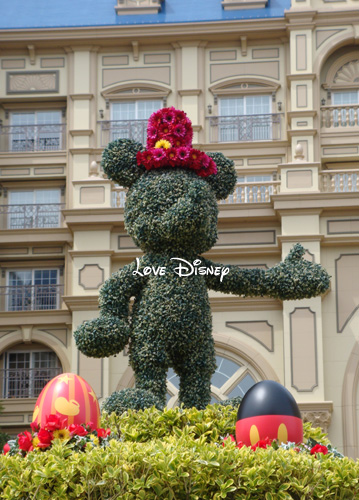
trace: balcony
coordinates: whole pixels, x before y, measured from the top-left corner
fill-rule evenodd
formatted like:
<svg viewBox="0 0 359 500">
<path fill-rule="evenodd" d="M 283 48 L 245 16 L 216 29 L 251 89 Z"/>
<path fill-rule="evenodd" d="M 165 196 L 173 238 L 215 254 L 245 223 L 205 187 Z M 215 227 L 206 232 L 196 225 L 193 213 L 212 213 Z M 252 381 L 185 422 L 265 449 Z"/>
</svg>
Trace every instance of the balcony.
<svg viewBox="0 0 359 500">
<path fill-rule="evenodd" d="M 0 384 L 3 399 L 24 398 L 37 398 L 44 387 L 50 380 L 61 373 L 62 373 L 62 369 L 59 367 L 55 367 L 51 368 L 4 369 L 0 370 Z"/>
<path fill-rule="evenodd" d="M 352 130 L 359 127 L 359 104 L 352 104 L 348 105 L 341 105 L 325 106 L 321 107 L 321 125 L 323 129 L 329 129 L 328 131 L 334 132 L 339 131 L 347 131 Z"/>
<path fill-rule="evenodd" d="M 57 228 L 62 226 L 63 220 L 61 210 L 65 208 L 65 204 L 55 203 L 57 204 L 44 204 L 0 205 L 0 229 L 11 229 L 15 230 L 41 228 Z"/>
<path fill-rule="evenodd" d="M 63 285 L 51 284 L 46 285 L 31 285 L 9 286 L 0 286 L 0 312 L 36 311 L 61 309 L 63 290 Z"/>
<path fill-rule="evenodd" d="M 120 138 L 126 138 L 131 139 L 142 144 L 146 144 L 147 138 L 147 128 L 148 120 L 114 120 L 110 121 L 99 121 L 98 123 L 100 127 L 100 141 L 101 147 L 105 147 L 110 142 Z"/>
<path fill-rule="evenodd" d="M 321 177 L 320 188 L 321 192 L 330 193 L 342 193 L 359 192 L 359 170 L 332 170 L 320 172 Z"/>
<path fill-rule="evenodd" d="M 42 125 L 30 125 L 0 126 L 0 152 L 14 152 L 18 153 L 23 152 L 54 151 L 58 151 L 66 149 L 66 124 L 44 124 Z"/>
<path fill-rule="evenodd" d="M 233 194 L 227 197 L 227 199 L 219 201 L 220 204 L 254 203 L 265 203 L 270 201 L 271 196 L 277 194 L 279 191 L 280 181 L 264 181 L 262 182 L 245 182 L 237 183 Z M 118 187 L 113 190 L 112 205 L 115 208 L 124 208 L 126 199 L 126 188 Z"/>
<path fill-rule="evenodd" d="M 281 140 L 281 114 L 257 114 L 255 115 L 219 116 L 208 117 L 209 125 L 209 143 L 260 141 Z"/>
</svg>

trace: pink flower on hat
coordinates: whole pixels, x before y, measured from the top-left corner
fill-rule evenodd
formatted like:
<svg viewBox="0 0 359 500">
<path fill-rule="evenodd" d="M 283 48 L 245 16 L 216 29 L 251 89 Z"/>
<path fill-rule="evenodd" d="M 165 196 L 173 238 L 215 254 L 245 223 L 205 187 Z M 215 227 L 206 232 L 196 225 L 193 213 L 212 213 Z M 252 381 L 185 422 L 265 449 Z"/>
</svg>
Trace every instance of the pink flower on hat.
<svg viewBox="0 0 359 500">
<path fill-rule="evenodd" d="M 191 122 L 185 112 L 171 107 L 161 109 L 152 114 L 149 120 L 147 134 L 147 150 L 138 153 L 136 158 L 138 165 L 142 165 L 148 170 L 163 167 L 179 167 L 194 170 L 198 176 L 206 177 L 217 173 L 217 168 L 215 162 L 204 153 L 196 149 L 192 148 L 193 131 Z"/>
</svg>

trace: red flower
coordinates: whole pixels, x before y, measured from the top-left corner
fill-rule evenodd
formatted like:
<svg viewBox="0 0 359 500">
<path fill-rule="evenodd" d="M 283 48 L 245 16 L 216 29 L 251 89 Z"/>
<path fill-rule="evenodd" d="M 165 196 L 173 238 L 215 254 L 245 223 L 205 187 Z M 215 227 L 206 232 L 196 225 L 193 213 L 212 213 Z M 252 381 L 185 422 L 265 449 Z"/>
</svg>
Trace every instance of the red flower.
<svg viewBox="0 0 359 500">
<path fill-rule="evenodd" d="M 195 170 L 199 170 L 202 169 L 202 159 L 204 155 L 202 152 L 196 149 L 191 148 L 189 156 L 189 167 Z"/>
<path fill-rule="evenodd" d="M 177 137 L 184 137 L 186 134 L 186 130 L 185 126 L 180 123 L 178 124 L 177 124 L 172 128 L 173 134 Z"/>
<path fill-rule="evenodd" d="M 265 449 L 270 445 L 272 441 L 267 437 L 265 439 L 261 440 L 258 441 L 255 445 L 251 446 L 251 448 L 254 452 L 257 448 L 261 448 Z"/>
<path fill-rule="evenodd" d="M 82 436 L 86 436 L 88 433 L 85 428 L 81 425 L 77 424 L 71 424 L 68 428 L 73 437 L 75 435 Z"/>
<path fill-rule="evenodd" d="M 178 163 L 177 156 L 177 152 L 176 148 L 170 148 L 166 150 L 166 155 L 168 164 L 173 167 L 177 165 Z"/>
<path fill-rule="evenodd" d="M 96 429 L 98 437 L 101 438 L 105 438 L 109 436 L 111 432 L 111 429 L 107 428 L 109 429 L 97 428 L 99 429 Z"/>
<path fill-rule="evenodd" d="M 172 123 L 175 121 L 176 117 L 175 108 L 173 107 L 169 107 L 171 108 L 165 108 L 163 114 L 163 121 L 168 123 Z"/>
<path fill-rule="evenodd" d="M 3 448 L 3 454 L 5 455 L 10 451 L 10 447 L 8 443 L 6 443 Z"/>
<path fill-rule="evenodd" d="M 62 419 L 56 414 L 52 414 L 46 417 L 46 419 L 45 429 L 46 429 L 50 431 L 58 430 L 64 428 L 67 424 L 67 418 L 62 418 Z"/>
<path fill-rule="evenodd" d="M 38 423 L 34 422 L 33 421 L 30 425 L 31 428 L 33 432 L 37 432 L 38 431 L 40 427 Z"/>
<path fill-rule="evenodd" d="M 324 455 L 328 454 L 328 449 L 326 446 L 318 444 L 316 444 L 311 450 L 311 455 L 314 455 L 318 453 L 322 453 Z"/>
<path fill-rule="evenodd" d="M 52 432 L 49 431 L 45 429 L 40 429 L 37 436 L 39 440 L 39 442 L 37 445 L 37 447 L 42 448 L 46 448 L 50 446 L 53 439 L 53 437 Z"/>
<path fill-rule="evenodd" d="M 92 421 L 88 421 L 90 422 L 87 422 L 86 427 L 88 430 L 92 431 L 96 430 L 96 427 Z"/>
<path fill-rule="evenodd" d="M 32 436 L 30 432 L 26 431 L 23 432 L 25 433 L 22 433 L 18 434 L 18 441 L 19 449 L 21 450 L 28 451 L 32 451 Z"/>
</svg>

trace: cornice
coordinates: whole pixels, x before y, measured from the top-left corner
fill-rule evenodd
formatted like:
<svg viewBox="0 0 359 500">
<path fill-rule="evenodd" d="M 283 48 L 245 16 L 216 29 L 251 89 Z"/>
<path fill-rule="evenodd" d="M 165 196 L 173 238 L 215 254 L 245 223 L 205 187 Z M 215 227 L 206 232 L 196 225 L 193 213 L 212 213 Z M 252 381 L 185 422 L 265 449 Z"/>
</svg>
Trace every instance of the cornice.
<svg viewBox="0 0 359 500">
<path fill-rule="evenodd" d="M 310 80 L 314 81 L 317 77 L 317 75 L 313 73 L 303 73 L 301 74 L 296 74 L 288 75 L 286 76 L 287 80 L 287 82 L 297 81 L 306 80 Z"/>
<path fill-rule="evenodd" d="M 3 327 L 19 325 L 32 325 L 36 326 L 41 325 L 48 325 L 61 324 L 72 325 L 72 317 L 68 310 L 37 310 L 35 311 L 27 311 L 5 312 L 0 312 L 0 322 Z"/>
<path fill-rule="evenodd" d="M 69 134 L 73 137 L 84 136 L 90 136 L 94 134 L 93 130 L 89 129 L 84 129 L 82 130 L 69 130 Z"/>
<path fill-rule="evenodd" d="M 315 129 L 304 129 L 304 127 L 302 131 L 302 129 L 296 130 L 298 129 L 292 130 L 288 130 L 287 132 L 289 137 L 306 136 L 314 136 L 317 134 L 317 130 Z"/>
<path fill-rule="evenodd" d="M 288 121 L 289 121 L 294 118 L 301 118 L 314 117 L 317 115 L 317 111 L 313 110 L 303 111 L 305 110 L 301 111 L 291 111 L 287 112 Z"/>
<path fill-rule="evenodd" d="M 185 96 L 198 96 L 202 93 L 202 89 L 186 89 L 182 90 L 178 90 L 178 94 L 182 97 Z"/>
<path fill-rule="evenodd" d="M 86 250 L 88 251 L 80 250 L 71 250 L 68 252 L 72 258 L 76 257 L 91 257 L 95 256 L 102 257 L 111 257 L 116 253 L 112 250 Z"/>
<path fill-rule="evenodd" d="M 90 295 L 86 296 L 63 296 L 63 300 L 71 312 L 76 311 L 95 311 L 99 308 L 98 299 L 99 299 L 98 295 Z"/>
<path fill-rule="evenodd" d="M 84 93 L 82 94 L 70 94 L 69 96 L 73 101 L 78 100 L 91 100 L 95 97 L 94 94 L 90 93 Z"/>
<path fill-rule="evenodd" d="M 1 40 L 6 48 L 10 48 L 8 43 L 12 42 L 25 47 L 31 42 L 40 44 L 44 42 L 49 47 L 49 40 L 56 42 L 63 40 L 67 47 L 71 44 L 71 51 L 78 50 L 85 50 L 83 44 L 87 39 L 99 43 L 100 39 L 104 44 L 108 39 L 112 43 L 114 39 L 121 43 L 121 41 L 141 40 L 148 38 L 155 44 L 157 39 L 168 38 L 174 42 L 184 43 L 188 42 L 193 45 L 192 39 L 195 32 L 199 44 L 203 46 L 203 41 L 213 41 L 216 35 L 223 35 L 238 41 L 238 33 L 247 35 L 266 32 L 276 37 L 282 32 L 285 36 L 286 22 L 284 18 L 272 18 L 270 19 L 245 19 L 225 21 L 201 22 L 142 25 L 125 25 L 90 27 L 47 28 L 13 29 L 0 30 Z M 94 50 L 87 46 L 86 50 Z M 76 43 L 82 44 L 77 48 Z"/>
</svg>

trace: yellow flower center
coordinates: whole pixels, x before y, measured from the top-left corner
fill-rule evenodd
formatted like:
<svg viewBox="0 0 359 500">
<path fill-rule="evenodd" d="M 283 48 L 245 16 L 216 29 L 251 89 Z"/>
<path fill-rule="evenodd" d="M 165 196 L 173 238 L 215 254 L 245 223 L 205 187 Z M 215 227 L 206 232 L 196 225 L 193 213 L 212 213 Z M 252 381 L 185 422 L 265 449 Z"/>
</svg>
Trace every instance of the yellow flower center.
<svg viewBox="0 0 359 500">
<path fill-rule="evenodd" d="M 55 430 L 53 433 L 54 438 L 60 439 L 61 440 L 66 440 L 70 438 L 71 436 L 69 430 L 65 429 L 61 429 L 59 430 Z"/>
<path fill-rule="evenodd" d="M 155 144 L 155 148 L 160 148 L 167 149 L 171 148 L 172 145 L 171 144 L 169 141 L 163 139 L 158 141 Z"/>
</svg>

